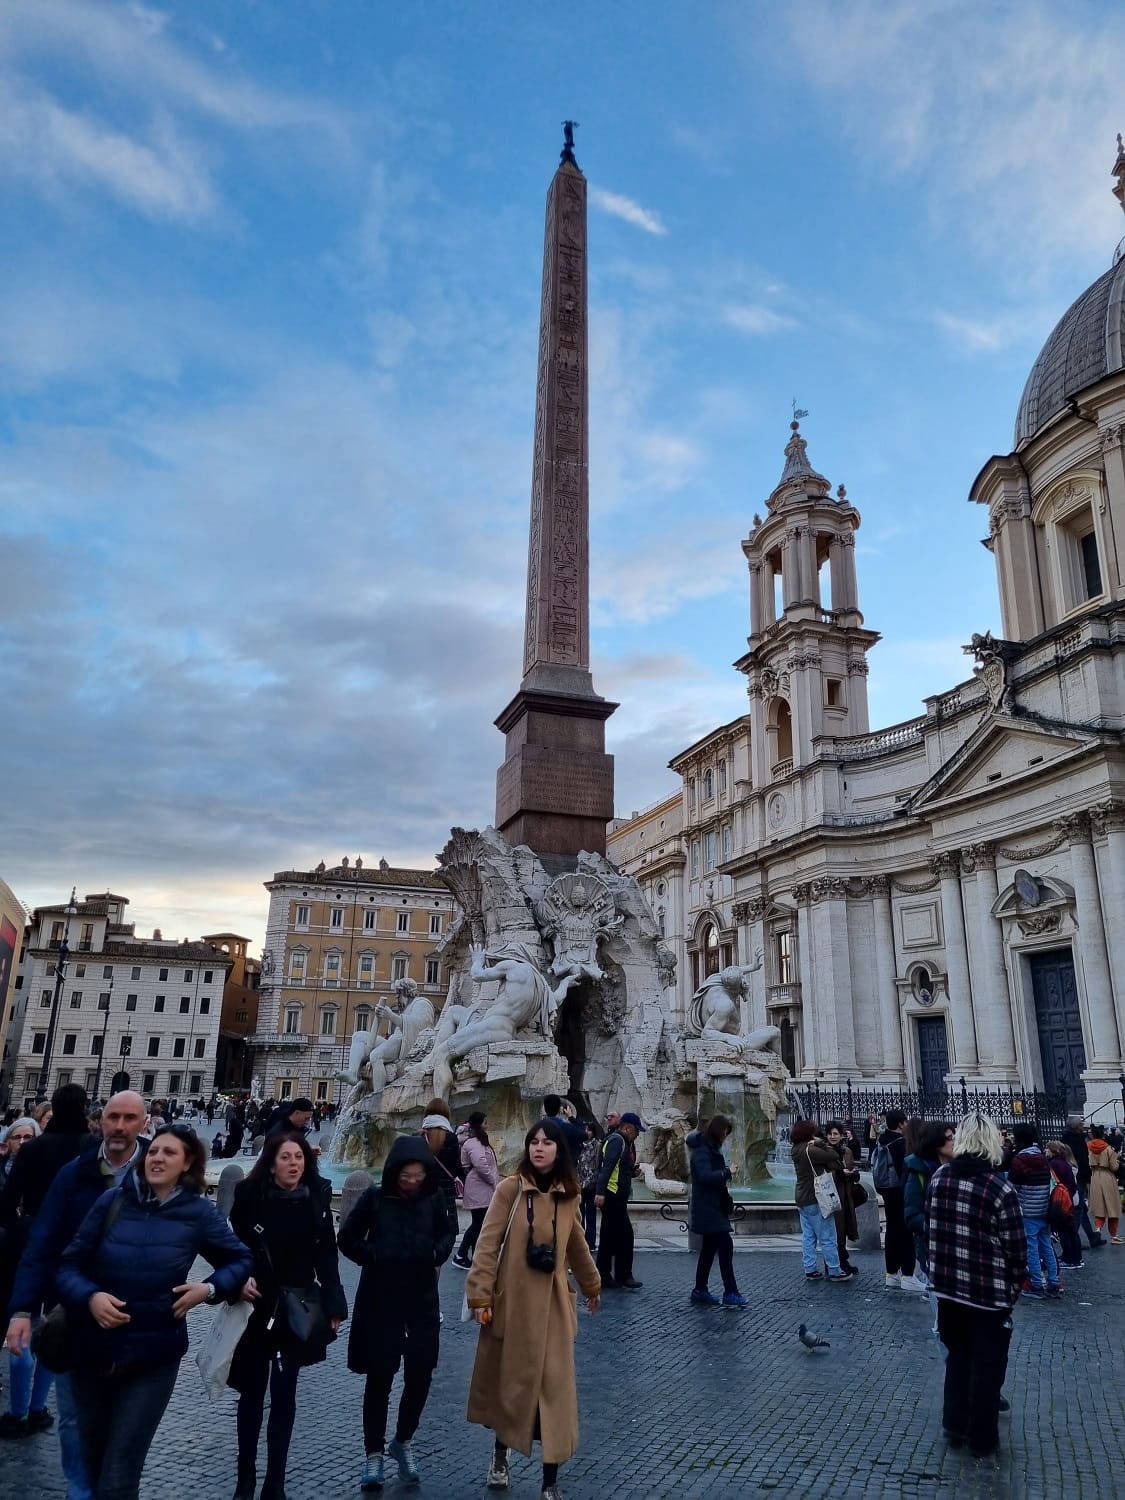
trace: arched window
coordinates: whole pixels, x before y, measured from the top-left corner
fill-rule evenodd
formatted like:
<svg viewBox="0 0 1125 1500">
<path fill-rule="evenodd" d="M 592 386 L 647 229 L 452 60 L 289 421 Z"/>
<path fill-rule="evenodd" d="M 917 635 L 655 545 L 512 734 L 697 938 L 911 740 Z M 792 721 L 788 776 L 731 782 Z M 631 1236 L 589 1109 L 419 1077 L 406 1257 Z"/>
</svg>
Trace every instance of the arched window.
<svg viewBox="0 0 1125 1500">
<path fill-rule="evenodd" d="M 772 743 L 772 763 L 775 774 L 787 774 L 792 769 L 793 751 L 792 717 L 789 704 L 784 698 L 776 697 L 770 703 L 767 718 L 767 727 Z"/>
<path fill-rule="evenodd" d="M 704 973 L 705 977 L 718 973 L 720 968 L 720 953 L 718 932 L 713 925 L 707 925 L 703 935 Z"/>
<path fill-rule="evenodd" d="M 703 801 L 712 800 L 714 794 L 714 776 L 711 769 L 707 769 L 704 774 L 703 779 Z"/>
</svg>

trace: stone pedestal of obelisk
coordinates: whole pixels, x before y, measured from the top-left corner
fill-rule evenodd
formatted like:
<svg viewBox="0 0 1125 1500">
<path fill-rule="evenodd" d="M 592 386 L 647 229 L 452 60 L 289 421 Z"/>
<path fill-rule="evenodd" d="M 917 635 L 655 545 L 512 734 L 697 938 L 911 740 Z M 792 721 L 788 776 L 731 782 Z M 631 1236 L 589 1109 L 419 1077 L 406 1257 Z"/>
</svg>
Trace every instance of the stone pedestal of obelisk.
<svg viewBox="0 0 1125 1500">
<path fill-rule="evenodd" d="M 586 256 L 586 180 L 575 162 L 569 133 L 547 200 L 527 589 L 524 673 L 519 691 L 495 721 L 506 738 L 505 759 L 497 774 L 496 826 L 511 845 L 526 844 L 540 854 L 559 856 L 606 852 L 606 825 L 613 815 L 613 757 L 605 753 L 605 722 L 617 706 L 594 693 L 589 660 L 587 267 Z"/>
</svg>

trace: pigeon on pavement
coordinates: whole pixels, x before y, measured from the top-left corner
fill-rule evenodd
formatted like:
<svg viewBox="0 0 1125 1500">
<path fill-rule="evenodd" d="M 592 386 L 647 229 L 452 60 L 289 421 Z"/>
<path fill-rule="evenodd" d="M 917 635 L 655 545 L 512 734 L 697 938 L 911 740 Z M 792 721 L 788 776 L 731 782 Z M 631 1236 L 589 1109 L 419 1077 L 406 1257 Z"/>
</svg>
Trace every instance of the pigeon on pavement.
<svg viewBox="0 0 1125 1500">
<path fill-rule="evenodd" d="M 811 1350 L 821 1348 L 826 1349 L 831 1347 L 828 1341 L 810 1330 L 802 1323 L 799 1328 L 798 1333 L 800 1340 L 805 1347 Z"/>
</svg>

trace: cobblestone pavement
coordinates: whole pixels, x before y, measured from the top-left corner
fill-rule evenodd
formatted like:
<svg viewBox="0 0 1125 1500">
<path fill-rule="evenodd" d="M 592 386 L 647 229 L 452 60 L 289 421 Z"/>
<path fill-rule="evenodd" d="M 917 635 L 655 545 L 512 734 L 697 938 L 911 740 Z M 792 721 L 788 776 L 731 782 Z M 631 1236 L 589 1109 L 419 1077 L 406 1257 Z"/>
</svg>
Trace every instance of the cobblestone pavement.
<svg viewBox="0 0 1125 1500">
<path fill-rule="evenodd" d="M 748 1310 L 701 1309 L 688 1304 L 693 1262 L 681 1250 L 650 1250 L 637 1256 L 641 1293 L 610 1293 L 598 1317 L 581 1316 L 577 1358 L 582 1435 L 580 1452 L 560 1473 L 566 1500 L 771 1496 L 783 1500 L 958 1496 L 958 1500 L 1093 1500 L 1111 1493 L 1125 1450 L 1121 1395 L 1125 1387 L 1125 1249 L 1109 1247 L 1088 1254 L 1085 1271 L 1070 1273 L 1064 1302 L 1020 1305 L 1006 1389 L 1014 1410 L 1003 1423 L 1000 1462 L 986 1465 L 946 1449 L 940 1434 L 941 1359 L 925 1301 L 882 1289 L 882 1265 L 874 1254 L 857 1256 L 863 1276 L 849 1286 L 805 1283 L 796 1251 L 739 1247 L 736 1265 Z M 424 1483 L 414 1494 L 448 1500 L 482 1500 L 491 1436 L 463 1420 L 476 1328 L 458 1321 L 463 1275 L 447 1266 L 441 1280 L 445 1317 L 441 1361 L 416 1447 Z M 207 1404 L 190 1354 L 145 1469 L 142 1500 L 230 1500 L 234 1477 L 234 1401 L 217 1409 Z M 359 1495 L 361 1379 L 346 1372 L 342 1340 L 326 1364 L 303 1374 L 288 1486 L 290 1500 Z M 53 1500 L 64 1495 L 55 1436 L 51 1434 L 0 1444 L 0 1495 L 6 1500 Z M 516 1455 L 511 1495 L 532 1500 L 540 1493 L 538 1464 Z M 831 1340 L 831 1350 L 810 1354 L 796 1339 L 801 1320 Z M 390 1500 L 406 1492 L 393 1478 L 383 1493 Z M 208 1313 L 192 1314 L 196 1340 Z M 355 1268 L 346 1266 L 345 1282 L 353 1290 Z"/>
</svg>

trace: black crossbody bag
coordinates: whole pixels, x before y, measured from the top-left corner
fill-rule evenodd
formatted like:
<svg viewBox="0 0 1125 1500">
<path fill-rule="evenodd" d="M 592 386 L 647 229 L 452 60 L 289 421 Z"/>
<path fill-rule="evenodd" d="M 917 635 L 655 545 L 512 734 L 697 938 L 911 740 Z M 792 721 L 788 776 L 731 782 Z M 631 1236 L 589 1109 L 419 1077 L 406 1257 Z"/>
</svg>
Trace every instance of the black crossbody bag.
<svg viewBox="0 0 1125 1500">
<path fill-rule="evenodd" d="M 45 1368 L 57 1374 L 67 1374 L 75 1367 L 75 1322 L 61 1302 L 56 1304 L 32 1331 L 30 1342 L 31 1353 Z M 117 1188 L 117 1195 L 107 1211 L 98 1239 L 92 1249 L 95 1256 L 120 1213 L 122 1206 L 122 1190 Z"/>
</svg>

